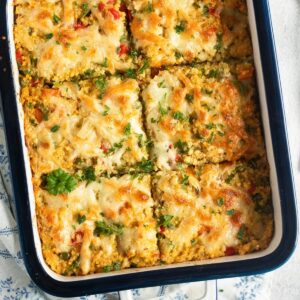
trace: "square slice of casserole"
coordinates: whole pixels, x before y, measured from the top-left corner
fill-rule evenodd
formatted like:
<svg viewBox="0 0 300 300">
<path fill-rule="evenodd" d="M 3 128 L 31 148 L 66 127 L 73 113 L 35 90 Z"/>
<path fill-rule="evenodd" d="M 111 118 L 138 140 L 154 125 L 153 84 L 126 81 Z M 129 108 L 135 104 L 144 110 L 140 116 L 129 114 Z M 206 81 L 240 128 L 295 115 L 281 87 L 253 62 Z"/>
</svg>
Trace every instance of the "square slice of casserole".
<svg viewBox="0 0 300 300">
<path fill-rule="evenodd" d="M 120 0 L 110 1 L 104 4 L 98 0 L 79 0 L 75 1 L 69 0 L 60 1 L 44 0 L 40 1 L 34 0 L 16 0 L 16 22 L 14 30 L 19 68 L 24 73 L 50 80 L 68 80 L 72 77 L 80 75 L 86 76 L 97 75 L 106 71 L 114 73 L 118 70 L 124 70 L 133 65 L 129 56 L 129 44 L 125 21 L 125 13 L 120 10 Z"/>
<path fill-rule="evenodd" d="M 200 170 L 189 169 L 181 171 L 161 171 L 156 174 L 153 181 L 154 189 L 154 197 L 156 205 L 156 214 L 159 226 L 159 232 L 158 236 L 161 255 L 161 260 L 166 263 L 171 263 L 212 258 L 237 254 L 243 254 L 263 249 L 267 247 L 271 239 L 273 230 L 272 215 L 272 208 L 267 165 L 265 159 L 260 159 L 253 162 L 238 161 L 233 163 L 215 164 L 207 164 Z"/>
<path fill-rule="evenodd" d="M 114 271 L 129 267 L 139 267 L 157 264 L 159 256 L 156 237 L 156 222 L 153 216 L 153 201 L 150 190 L 150 175 L 141 175 L 137 178 L 127 175 L 119 177 L 107 178 L 101 177 L 92 182 L 78 181 L 73 191 L 68 194 L 58 195 L 49 194 L 50 190 L 38 188 L 36 192 L 39 231 L 42 241 L 42 249 L 46 260 L 53 270 L 61 274 L 70 275 Z"/>
<path fill-rule="evenodd" d="M 220 14 L 221 6 L 221 1 L 202 0 L 198 1 L 184 1 L 168 0 L 164 1 L 156 0 L 151 1 L 145 0 L 127 1 L 133 17 L 130 23 L 131 30 L 136 49 L 141 50 L 144 55 L 150 59 L 150 65 L 153 67 L 159 67 L 164 65 L 177 64 L 186 62 L 211 60 L 216 54 L 221 32 Z"/>
<path fill-rule="evenodd" d="M 153 78 L 149 78 L 147 83 L 142 93 L 146 108 L 146 114 L 147 128 L 153 141 L 152 158 L 156 160 L 156 164 L 159 169 L 178 169 L 183 163 L 189 165 L 198 165 L 206 161 L 213 162 L 234 161 L 243 157 L 248 158 L 264 155 L 264 147 L 256 105 L 254 75 L 254 68 L 250 62 L 239 63 L 226 63 L 195 65 L 194 67 L 173 67 L 161 71 Z"/>
<path fill-rule="evenodd" d="M 148 161 L 147 144 L 147 139 L 143 129 L 142 114 L 142 106 L 138 99 L 138 84 L 134 79 L 122 80 L 118 78 L 101 76 L 95 79 L 76 82 L 65 82 L 52 87 L 29 87 L 23 89 L 21 97 L 25 111 L 25 123 L 26 141 L 29 151 L 33 173 L 36 178 L 55 169 L 60 168 L 73 172 L 82 170 L 88 167 L 93 167 L 97 175 L 104 173 L 129 172 L 132 168 L 142 172 L 152 166 Z"/>
</svg>

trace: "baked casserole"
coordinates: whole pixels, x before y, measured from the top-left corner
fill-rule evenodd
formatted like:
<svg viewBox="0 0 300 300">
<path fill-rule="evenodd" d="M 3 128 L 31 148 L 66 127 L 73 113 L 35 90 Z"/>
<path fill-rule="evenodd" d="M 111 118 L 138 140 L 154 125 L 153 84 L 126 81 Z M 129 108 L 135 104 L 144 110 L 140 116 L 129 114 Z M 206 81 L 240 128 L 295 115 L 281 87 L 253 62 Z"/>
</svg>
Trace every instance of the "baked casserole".
<svg viewBox="0 0 300 300">
<path fill-rule="evenodd" d="M 269 170 L 261 127 L 246 4 L 244 0 L 149 0 L 16 0 L 14 32 L 21 90 L 20 99 L 23 106 L 25 137 L 31 163 L 32 181 L 36 203 L 37 220 L 44 258 L 52 270 L 63 275 L 81 275 L 220 257 L 245 254 L 267 248 L 273 236 L 273 212 L 269 179 Z"/>
</svg>

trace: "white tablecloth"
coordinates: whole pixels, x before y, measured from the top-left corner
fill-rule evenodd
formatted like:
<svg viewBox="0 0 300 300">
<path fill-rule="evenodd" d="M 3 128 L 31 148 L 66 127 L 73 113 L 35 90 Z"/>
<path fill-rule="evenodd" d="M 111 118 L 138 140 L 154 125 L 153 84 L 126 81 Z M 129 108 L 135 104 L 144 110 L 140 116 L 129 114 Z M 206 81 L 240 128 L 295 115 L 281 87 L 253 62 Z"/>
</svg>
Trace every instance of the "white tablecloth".
<svg viewBox="0 0 300 300">
<path fill-rule="evenodd" d="M 135 290 L 128 293 L 100 295 L 85 297 L 79 299 L 120 299 L 129 299 L 132 295 L 135 300 L 155 299 L 159 300 L 208 299 L 231 300 L 235 299 L 242 300 L 300 300 L 300 290 L 299 270 L 300 262 L 300 251 L 299 245 L 289 262 L 279 269 L 270 273 L 262 275 L 188 284 Z M 281 76 L 291 153 L 297 195 L 300 199 L 300 87 L 300 0 L 269 0 L 271 9 L 279 62 L 279 67 Z M 9 179 L 9 164 L 5 148 L 3 126 L 0 118 L 0 168 L 1 172 L 0 189 L 0 300 L 33 299 L 44 299 L 53 298 L 36 288 L 27 275 L 23 265 L 18 239 L 18 231 L 14 220 L 11 216 L 8 197 L 12 197 Z"/>
</svg>

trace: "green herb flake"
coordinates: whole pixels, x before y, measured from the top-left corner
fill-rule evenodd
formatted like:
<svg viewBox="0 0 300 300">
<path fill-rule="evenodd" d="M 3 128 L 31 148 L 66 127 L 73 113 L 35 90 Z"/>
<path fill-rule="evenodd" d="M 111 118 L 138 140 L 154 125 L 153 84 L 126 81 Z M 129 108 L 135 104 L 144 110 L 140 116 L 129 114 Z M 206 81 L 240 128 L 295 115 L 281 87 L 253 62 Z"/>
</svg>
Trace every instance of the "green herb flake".
<svg viewBox="0 0 300 300">
<path fill-rule="evenodd" d="M 143 8 L 143 12 L 148 13 L 154 12 L 154 8 L 152 3 L 150 2 L 148 2 L 148 3 L 144 9 Z"/>
<path fill-rule="evenodd" d="M 104 266 L 103 268 L 103 272 L 108 272 L 120 270 L 122 265 L 121 262 L 117 261 L 115 262 L 114 262 L 110 265 Z"/>
<path fill-rule="evenodd" d="M 45 34 L 45 36 L 44 36 L 46 40 L 48 40 L 52 39 L 54 35 L 52 34 L 54 33 L 47 33 L 49 34 Z"/>
<path fill-rule="evenodd" d="M 213 123 L 208 123 L 210 124 L 206 124 L 205 127 L 210 130 L 216 128 L 216 125 Z"/>
<path fill-rule="evenodd" d="M 55 14 L 53 14 L 52 20 L 54 24 L 57 24 L 61 22 L 61 19 Z"/>
<path fill-rule="evenodd" d="M 85 46 L 81 46 L 81 50 L 83 51 L 87 51 L 87 47 Z"/>
<path fill-rule="evenodd" d="M 189 103 L 192 103 L 194 99 L 194 96 L 192 94 L 188 94 L 185 96 L 185 100 Z"/>
<path fill-rule="evenodd" d="M 114 234 L 118 235 L 122 235 L 124 226 L 122 224 L 118 224 L 110 223 L 112 224 L 107 223 L 104 221 L 96 221 L 95 224 L 94 235 L 97 236 L 102 236 L 100 235 L 109 236 Z"/>
<path fill-rule="evenodd" d="M 153 171 L 154 165 L 153 167 L 153 162 L 150 160 L 148 160 L 144 158 L 143 157 L 142 161 L 137 164 L 137 171 L 145 173 L 149 173 Z"/>
<path fill-rule="evenodd" d="M 234 215 L 235 211 L 234 209 L 230 209 L 232 210 L 227 210 L 226 213 L 226 215 L 230 216 Z"/>
<path fill-rule="evenodd" d="M 207 17 L 208 15 L 209 17 L 209 7 L 206 5 L 204 5 L 202 10 L 202 14 Z"/>
<path fill-rule="evenodd" d="M 211 69 L 207 75 L 208 78 L 217 78 L 221 75 L 220 74 L 219 70 L 215 69 L 212 69 L 212 71 Z"/>
<path fill-rule="evenodd" d="M 242 96 L 245 96 L 246 95 L 248 90 L 246 85 L 241 81 L 237 80 L 233 80 L 232 82 Z"/>
<path fill-rule="evenodd" d="M 139 53 L 136 49 L 132 49 L 129 53 L 129 55 L 131 58 L 135 58 L 138 57 Z"/>
<path fill-rule="evenodd" d="M 187 153 L 189 149 L 188 150 L 188 146 L 187 142 L 181 141 L 183 140 L 178 140 L 174 145 L 174 146 L 178 151 L 181 154 L 185 154 Z"/>
<path fill-rule="evenodd" d="M 125 126 L 124 130 L 124 134 L 128 136 L 129 134 L 130 136 L 131 130 L 131 124 L 129 123 Z"/>
<path fill-rule="evenodd" d="M 220 51 L 222 49 L 223 43 L 223 37 L 221 33 L 218 33 L 217 36 L 217 42 L 214 48 L 215 50 Z"/>
<path fill-rule="evenodd" d="M 202 88 L 201 91 L 202 94 L 210 96 L 212 95 L 213 91 L 206 89 L 207 88 Z"/>
<path fill-rule="evenodd" d="M 115 153 L 115 152 L 123 147 L 123 141 L 118 142 L 120 143 L 114 143 L 112 147 L 109 149 L 107 153 L 108 155 L 111 154 Z"/>
<path fill-rule="evenodd" d="M 139 70 L 138 73 L 141 74 L 145 72 L 145 70 L 149 68 L 150 66 L 149 60 L 147 59 L 146 58 L 143 64 Z"/>
<path fill-rule="evenodd" d="M 96 79 L 95 84 L 96 88 L 98 89 L 100 93 L 99 92 L 98 98 L 100 98 L 100 100 L 103 96 L 107 87 L 107 80 L 105 76 L 103 75 L 104 76 L 100 76 Z"/>
<path fill-rule="evenodd" d="M 244 224 L 242 224 L 237 234 L 237 238 L 240 240 L 243 240 L 246 232 L 246 225 Z"/>
<path fill-rule="evenodd" d="M 77 182 L 75 178 L 71 175 L 61 169 L 57 169 L 47 174 L 45 178 L 45 187 L 47 191 L 51 194 L 56 195 L 66 193 L 68 193 L 74 190 L 76 186 Z"/>
<path fill-rule="evenodd" d="M 124 75 L 128 78 L 136 79 L 136 76 L 137 78 L 136 70 L 132 69 L 127 69 Z"/>
<path fill-rule="evenodd" d="M 96 180 L 95 170 L 94 167 L 90 166 L 83 169 L 83 171 L 82 180 L 87 181 L 89 183 Z"/>
<path fill-rule="evenodd" d="M 86 16 L 90 13 L 90 11 L 88 3 L 83 3 L 81 6 L 82 13 L 80 17 L 80 18 L 84 18 Z"/>
<path fill-rule="evenodd" d="M 71 256 L 69 252 L 61 252 L 60 254 L 59 252 L 59 256 L 62 260 L 66 261 L 69 260 Z"/>
<path fill-rule="evenodd" d="M 102 66 L 106 68 L 107 66 L 108 68 L 108 60 L 106 56 L 102 64 Z"/>
<path fill-rule="evenodd" d="M 78 215 L 77 217 L 77 221 L 80 225 L 81 224 L 86 221 L 86 216 L 84 215 Z"/>
<path fill-rule="evenodd" d="M 181 22 L 177 24 L 174 28 L 177 34 L 179 34 L 185 31 L 186 27 L 186 21 L 181 21 Z"/>
<path fill-rule="evenodd" d="M 173 223 L 172 225 L 172 221 L 174 217 L 175 216 L 169 215 L 164 215 L 160 216 L 158 220 L 158 225 L 160 226 L 164 226 L 162 227 L 168 228 L 170 229 L 174 227 Z"/>
<path fill-rule="evenodd" d="M 178 51 L 175 51 L 175 57 L 177 60 L 183 57 L 183 54 Z"/>
<path fill-rule="evenodd" d="M 187 186 L 189 183 L 189 175 L 188 177 L 185 173 L 182 180 L 181 179 L 181 184 L 185 186 Z"/>
<path fill-rule="evenodd" d="M 236 174 L 243 172 L 245 170 L 243 166 L 241 165 L 238 166 L 229 174 L 225 180 L 226 183 L 228 184 L 232 181 Z"/>
<path fill-rule="evenodd" d="M 161 103 L 160 101 L 158 104 L 159 111 L 162 116 L 167 115 L 168 111 L 168 109 L 164 108 Z"/>
<path fill-rule="evenodd" d="M 110 107 L 106 105 L 104 105 L 104 111 L 102 112 L 102 116 L 107 116 L 110 109 Z"/>
<path fill-rule="evenodd" d="M 58 131 L 60 127 L 59 125 L 53 125 L 55 126 L 51 127 L 50 131 L 54 133 Z"/>
<path fill-rule="evenodd" d="M 218 200 L 217 198 L 217 202 L 218 206 L 223 206 L 224 204 L 224 198 L 219 198 Z"/>
<path fill-rule="evenodd" d="M 177 120 L 181 121 L 185 120 L 184 114 L 182 112 L 178 111 L 176 112 L 174 112 L 173 117 L 176 121 Z"/>
</svg>

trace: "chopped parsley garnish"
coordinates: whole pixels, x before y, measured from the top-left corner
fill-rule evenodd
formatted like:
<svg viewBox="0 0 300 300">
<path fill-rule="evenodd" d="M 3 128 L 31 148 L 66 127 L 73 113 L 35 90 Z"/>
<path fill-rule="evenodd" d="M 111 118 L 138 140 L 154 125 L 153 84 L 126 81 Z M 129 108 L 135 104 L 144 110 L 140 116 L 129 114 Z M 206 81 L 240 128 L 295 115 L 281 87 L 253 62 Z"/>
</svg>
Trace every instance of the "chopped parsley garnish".
<svg viewBox="0 0 300 300">
<path fill-rule="evenodd" d="M 86 221 L 86 216 L 84 215 L 78 215 L 77 217 L 77 221 L 80 225 L 81 224 Z"/>
<path fill-rule="evenodd" d="M 241 165 L 238 166 L 229 174 L 225 180 L 226 183 L 228 184 L 232 181 L 236 174 L 237 174 L 244 171 L 245 170 L 243 166 Z"/>
<path fill-rule="evenodd" d="M 102 113 L 103 116 L 107 116 L 110 109 L 110 107 L 106 105 L 104 105 L 104 111 Z"/>
<path fill-rule="evenodd" d="M 150 67 L 150 64 L 148 59 L 145 59 L 144 63 L 143 64 L 139 70 L 138 73 L 140 74 L 144 73 L 145 70 Z"/>
<path fill-rule="evenodd" d="M 208 16 L 209 14 L 209 7 L 206 5 L 204 5 L 202 11 L 202 12 L 204 16 Z"/>
<path fill-rule="evenodd" d="M 137 171 L 145 173 L 149 173 L 153 171 L 154 165 L 153 167 L 153 162 L 150 160 L 148 160 L 144 158 L 143 157 L 142 161 L 137 164 Z"/>
<path fill-rule="evenodd" d="M 125 126 L 124 130 L 124 134 L 126 135 L 130 135 L 131 131 L 131 124 L 129 123 Z"/>
<path fill-rule="evenodd" d="M 148 13 L 154 12 L 153 4 L 150 2 L 148 2 L 148 4 L 146 6 L 143 10 L 143 12 Z"/>
<path fill-rule="evenodd" d="M 195 97 L 191 94 L 187 94 L 185 97 L 185 99 L 188 103 L 192 103 L 194 98 Z"/>
<path fill-rule="evenodd" d="M 95 170 L 94 167 L 90 166 L 83 169 L 83 174 L 81 179 L 88 182 L 89 183 L 96 180 Z"/>
<path fill-rule="evenodd" d="M 186 173 L 183 177 L 182 181 L 181 179 L 181 184 L 185 186 L 187 186 L 189 183 L 189 176 L 186 175 Z"/>
<path fill-rule="evenodd" d="M 216 128 L 216 125 L 213 123 L 208 123 L 210 124 L 206 124 L 205 127 L 210 130 Z"/>
<path fill-rule="evenodd" d="M 247 92 L 247 88 L 245 84 L 241 81 L 237 80 L 233 80 L 232 82 L 237 89 L 238 89 L 239 93 L 243 96 L 245 96 Z"/>
<path fill-rule="evenodd" d="M 135 58 L 138 57 L 139 53 L 136 49 L 132 49 L 129 53 L 129 55 L 131 58 Z"/>
<path fill-rule="evenodd" d="M 102 98 L 104 94 L 107 87 L 107 81 L 105 76 L 101 76 L 96 79 L 95 84 L 96 88 L 99 90 L 100 94 L 97 96 L 100 98 Z"/>
<path fill-rule="evenodd" d="M 47 191 L 51 194 L 56 195 L 66 193 L 68 193 L 74 190 L 76 186 L 77 182 L 75 178 L 73 176 L 66 172 L 61 169 L 57 169 L 47 174 L 45 178 L 45 187 Z"/>
<path fill-rule="evenodd" d="M 58 131 L 60 127 L 59 125 L 53 125 L 55 126 L 51 127 L 50 131 L 53 132 L 53 133 Z"/>
<path fill-rule="evenodd" d="M 218 51 L 222 49 L 223 42 L 222 35 L 223 34 L 219 33 L 217 35 L 217 43 L 214 48 L 214 49 Z"/>
<path fill-rule="evenodd" d="M 52 34 L 54 33 L 47 33 L 49 34 L 45 34 L 45 39 L 48 40 L 52 39 L 54 35 Z"/>
<path fill-rule="evenodd" d="M 175 29 L 176 33 L 180 34 L 180 33 L 184 32 L 186 27 L 186 22 L 184 21 L 182 21 L 176 25 L 174 29 Z"/>
<path fill-rule="evenodd" d="M 102 64 L 103 67 L 108 67 L 108 60 L 106 56 Z"/>
<path fill-rule="evenodd" d="M 237 238 L 240 240 L 243 240 L 244 237 L 246 232 L 246 225 L 244 224 L 242 224 L 237 234 Z"/>
<path fill-rule="evenodd" d="M 71 256 L 69 252 L 61 252 L 60 254 L 59 252 L 59 256 L 62 260 L 66 261 L 69 260 Z"/>
<path fill-rule="evenodd" d="M 188 150 L 188 146 L 187 142 L 181 141 L 183 140 L 178 140 L 174 145 L 175 148 L 179 150 L 177 151 L 181 154 L 185 154 L 187 153 L 189 149 Z"/>
<path fill-rule="evenodd" d="M 104 221 L 96 221 L 95 224 L 94 235 L 97 236 L 103 235 L 105 236 L 109 236 L 113 234 L 120 235 L 124 234 L 123 233 L 123 227 L 125 227 L 121 224 L 112 224 L 114 223 L 109 224 Z"/>
<path fill-rule="evenodd" d="M 86 70 L 83 74 L 84 79 L 85 78 L 89 78 L 93 77 L 95 71 L 91 69 Z"/>
<path fill-rule="evenodd" d="M 167 115 L 168 111 L 168 109 L 164 108 L 161 103 L 160 101 L 158 104 L 159 112 L 162 116 Z"/>
<path fill-rule="evenodd" d="M 115 263 L 114 261 L 111 265 L 107 265 L 103 267 L 103 272 L 107 272 L 120 270 L 122 265 L 121 262 L 117 261 Z"/>
<path fill-rule="evenodd" d="M 212 95 L 213 91 L 209 90 L 205 88 L 202 88 L 201 91 L 201 93 L 209 96 Z"/>
<path fill-rule="evenodd" d="M 69 271 L 73 271 L 75 269 L 79 268 L 80 262 L 80 256 L 78 256 L 72 263 L 69 268 Z"/>
<path fill-rule="evenodd" d="M 87 51 L 87 47 L 85 46 L 81 46 L 81 50 L 83 51 Z"/>
<path fill-rule="evenodd" d="M 128 78 L 136 79 L 137 76 L 136 71 L 137 70 L 131 69 L 127 69 L 125 73 L 125 76 Z"/>
<path fill-rule="evenodd" d="M 234 214 L 235 210 L 233 209 L 229 210 L 226 211 L 226 215 L 231 216 Z"/>
<path fill-rule="evenodd" d="M 218 206 L 223 206 L 224 204 L 224 198 L 219 198 L 218 200 L 217 198 L 217 202 Z"/>
<path fill-rule="evenodd" d="M 114 143 L 112 147 L 108 150 L 107 154 L 111 154 L 115 153 L 115 152 L 123 147 L 123 141 L 118 142 L 120 143 Z"/>
<path fill-rule="evenodd" d="M 52 19 L 54 24 L 58 24 L 61 20 L 56 14 L 53 14 L 53 18 Z"/>
<path fill-rule="evenodd" d="M 176 120 L 182 121 L 185 120 L 184 114 L 182 112 L 178 111 L 173 114 L 173 118 Z"/>
<path fill-rule="evenodd" d="M 174 227 L 174 226 L 171 221 L 173 220 L 174 216 L 170 215 L 163 215 L 159 217 L 158 221 L 158 225 L 161 226 L 165 227 L 166 228 L 170 228 Z"/>
<path fill-rule="evenodd" d="M 175 58 L 177 59 L 181 59 L 179 58 L 183 57 L 183 54 L 178 51 L 175 51 Z"/>
<path fill-rule="evenodd" d="M 84 18 L 86 16 L 90 13 L 90 11 L 88 3 L 84 3 L 81 5 L 82 13 L 80 17 L 80 18 Z"/>
<path fill-rule="evenodd" d="M 211 69 L 207 75 L 208 78 L 216 78 L 220 76 L 220 74 L 219 70 L 215 69 L 212 69 L 212 71 Z"/>
<path fill-rule="evenodd" d="M 207 140 L 208 143 L 212 143 L 214 140 L 215 136 L 214 132 L 212 132 Z"/>
</svg>

